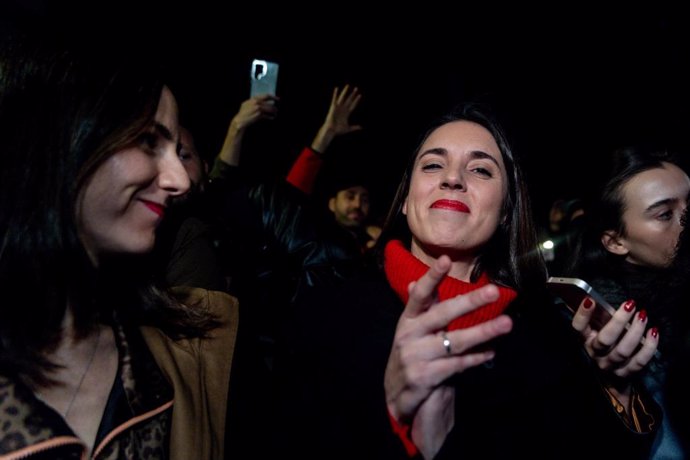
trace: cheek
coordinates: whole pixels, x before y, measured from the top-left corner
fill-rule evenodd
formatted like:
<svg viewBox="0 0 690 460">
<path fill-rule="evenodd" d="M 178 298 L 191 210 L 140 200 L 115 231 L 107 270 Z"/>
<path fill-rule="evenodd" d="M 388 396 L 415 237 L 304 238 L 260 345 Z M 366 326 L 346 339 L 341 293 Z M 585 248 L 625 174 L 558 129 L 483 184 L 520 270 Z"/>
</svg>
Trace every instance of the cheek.
<svg viewBox="0 0 690 460">
<path fill-rule="evenodd" d="M 682 229 L 679 225 L 668 232 L 666 245 L 667 245 L 669 251 L 674 251 L 677 245 Z"/>
<path fill-rule="evenodd" d="M 479 207 L 483 209 L 487 216 L 487 219 L 497 226 L 507 217 L 503 215 L 503 207 L 505 198 L 501 191 L 494 191 L 494 193 L 488 193 L 484 195 L 485 198 L 482 202 L 482 206 Z"/>
<path fill-rule="evenodd" d="M 83 225 L 86 219 L 88 219 L 94 212 L 97 208 L 96 204 L 104 200 L 103 182 L 98 174 L 95 174 L 84 186 L 78 195 L 76 203 L 77 208 L 76 211 L 78 224 Z"/>
</svg>

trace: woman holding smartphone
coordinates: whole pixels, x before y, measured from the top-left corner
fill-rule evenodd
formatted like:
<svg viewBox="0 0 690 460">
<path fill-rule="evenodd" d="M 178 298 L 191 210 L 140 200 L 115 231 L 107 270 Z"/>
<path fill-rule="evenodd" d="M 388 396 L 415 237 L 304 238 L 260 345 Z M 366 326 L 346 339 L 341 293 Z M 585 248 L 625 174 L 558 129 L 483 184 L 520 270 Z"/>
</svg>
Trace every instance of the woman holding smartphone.
<svg viewBox="0 0 690 460">
<path fill-rule="evenodd" d="M 638 341 L 645 332 L 642 326 L 625 331 L 623 326 L 636 312 L 620 308 L 603 334 L 616 337 L 615 345 L 588 357 L 582 343 L 597 343 L 600 334 L 579 335 L 545 293 L 545 268 L 537 250 L 537 240 L 522 172 L 501 128 L 483 107 L 467 104 L 431 127 L 409 162 L 381 237 L 382 268 L 336 291 L 317 293 L 299 309 L 292 338 L 290 391 L 285 395 L 288 418 L 280 426 L 296 426 L 310 433 L 308 441 L 291 431 L 286 441 L 312 457 L 423 458 L 614 458 L 646 458 L 655 424 L 654 406 L 633 385 L 633 378 L 652 357 L 658 341 L 650 335 L 642 350 L 630 350 L 625 344 Z"/>
<path fill-rule="evenodd" d="M 677 243 L 683 226 L 682 221 L 690 193 L 690 177 L 679 167 L 677 158 L 667 152 L 636 148 L 629 148 L 614 152 L 610 171 L 592 208 L 574 258 L 576 265 L 570 270 L 574 275 L 586 280 L 610 303 L 616 305 L 624 301 L 634 300 L 638 310 L 633 324 L 642 323 L 649 325 L 650 333 L 660 341 L 661 356 L 652 362 L 645 373 L 644 383 L 663 408 L 663 388 L 665 380 L 664 350 L 669 346 L 667 341 L 673 334 L 674 323 L 671 303 L 658 300 L 657 295 L 665 289 L 669 275 L 668 268 L 673 261 Z M 665 417 L 655 441 L 651 458 L 686 458 L 689 453 L 682 450 L 679 442 Z"/>
</svg>

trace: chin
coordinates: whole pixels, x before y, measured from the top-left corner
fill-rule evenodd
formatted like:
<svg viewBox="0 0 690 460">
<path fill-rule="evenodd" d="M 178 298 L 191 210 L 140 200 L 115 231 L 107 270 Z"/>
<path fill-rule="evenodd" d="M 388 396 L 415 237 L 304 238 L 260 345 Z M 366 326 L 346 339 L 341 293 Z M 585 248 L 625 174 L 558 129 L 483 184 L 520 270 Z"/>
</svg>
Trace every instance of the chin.
<svg viewBox="0 0 690 460">
<path fill-rule="evenodd" d="M 466 244 L 461 241 L 458 241 L 457 234 L 453 235 L 449 235 L 446 237 L 442 237 L 436 238 L 432 241 L 430 241 L 430 244 L 436 247 L 440 248 L 444 248 L 450 250 L 459 250 L 466 249 Z"/>
<path fill-rule="evenodd" d="M 123 252 L 131 254 L 145 254 L 150 252 L 154 249 L 155 239 L 154 234 L 149 237 L 130 240 L 128 245 L 123 247 Z"/>
</svg>

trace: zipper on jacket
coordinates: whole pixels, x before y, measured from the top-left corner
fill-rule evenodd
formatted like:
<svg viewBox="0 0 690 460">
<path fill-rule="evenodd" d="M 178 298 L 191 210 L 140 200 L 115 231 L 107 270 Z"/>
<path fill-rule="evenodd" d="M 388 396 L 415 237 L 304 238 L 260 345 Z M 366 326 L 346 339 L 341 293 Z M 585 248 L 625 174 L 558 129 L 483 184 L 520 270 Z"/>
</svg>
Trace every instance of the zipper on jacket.
<svg viewBox="0 0 690 460">
<path fill-rule="evenodd" d="M 133 426 L 153 417 L 173 406 L 173 400 L 170 401 L 157 408 L 133 418 L 120 425 L 108 433 L 97 447 L 93 450 L 92 458 L 96 458 L 105 447 L 111 441 L 119 434 Z"/>
<path fill-rule="evenodd" d="M 81 458 L 86 459 L 87 446 L 78 438 L 69 436 L 60 436 L 25 447 L 15 452 L 0 456 L 0 460 L 14 460 L 27 459 L 34 455 L 41 454 L 53 449 L 55 449 L 71 445 L 76 445 L 82 448 Z"/>
</svg>

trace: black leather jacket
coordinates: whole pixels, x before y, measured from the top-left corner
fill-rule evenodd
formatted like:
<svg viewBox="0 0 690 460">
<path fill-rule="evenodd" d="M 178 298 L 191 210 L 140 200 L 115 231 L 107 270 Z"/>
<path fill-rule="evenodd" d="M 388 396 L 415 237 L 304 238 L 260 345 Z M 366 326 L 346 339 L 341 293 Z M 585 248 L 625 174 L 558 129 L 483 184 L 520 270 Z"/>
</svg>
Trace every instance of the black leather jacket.
<svg viewBox="0 0 690 460">
<path fill-rule="evenodd" d="M 273 420 L 274 360 L 281 352 L 282 342 L 299 297 L 315 286 L 334 287 L 358 272 L 363 260 L 357 241 L 344 229 L 337 225 L 332 215 L 318 213 L 311 205 L 308 197 L 285 181 L 275 183 L 247 184 L 238 168 L 216 163 L 204 194 L 209 213 L 218 220 L 223 233 L 219 250 L 225 270 L 231 277 L 229 290 L 240 300 L 240 325 L 231 386 L 227 442 L 232 453 L 239 455 L 249 449 L 256 452 L 258 447 L 251 441 L 257 433 L 265 430 L 267 421 Z"/>
<path fill-rule="evenodd" d="M 238 168 L 217 161 L 211 174 L 212 178 L 206 191 L 210 212 L 219 222 L 224 232 L 224 259 L 228 262 L 225 267 L 232 277 L 231 289 L 241 296 L 251 289 L 261 298 L 266 297 L 261 303 L 265 305 L 267 300 L 271 298 L 271 307 L 281 309 L 293 302 L 302 289 L 319 285 L 328 285 L 349 278 L 359 270 L 363 263 L 363 258 L 356 240 L 348 231 L 336 224 L 332 216 L 314 209 L 308 197 L 285 181 L 252 185 L 246 184 Z"/>
</svg>

